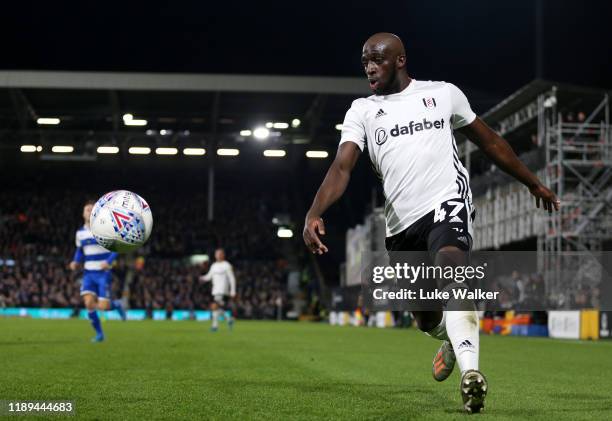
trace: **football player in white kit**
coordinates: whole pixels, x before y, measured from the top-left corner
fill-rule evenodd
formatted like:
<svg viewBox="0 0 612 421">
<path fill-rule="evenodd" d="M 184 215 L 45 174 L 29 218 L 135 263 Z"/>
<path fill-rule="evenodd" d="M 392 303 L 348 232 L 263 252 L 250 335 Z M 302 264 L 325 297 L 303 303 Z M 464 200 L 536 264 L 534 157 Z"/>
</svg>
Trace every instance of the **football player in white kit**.
<svg viewBox="0 0 612 421">
<path fill-rule="evenodd" d="M 212 318 L 212 322 L 211 331 L 216 332 L 218 329 L 219 316 L 226 310 L 229 315 L 227 316 L 228 328 L 232 329 L 234 321 L 230 304 L 236 294 L 236 281 L 232 266 L 225 258 L 225 251 L 221 248 L 215 249 L 215 261 L 211 266 L 208 273 L 200 277 L 200 280 L 205 282 L 212 281 L 212 290 L 213 302 L 211 306 Z"/>
<path fill-rule="evenodd" d="M 337 154 L 324 179 L 305 218 L 304 241 L 313 253 L 322 254 L 329 251 L 318 236 L 326 234 L 322 215 L 345 191 L 353 168 L 361 152 L 366 148 L 376 171 L 381 179 L 386 200 L 386 246 L 388 251 L 428 251 L 436 265 L 445 266 L 467 262 L 472 243 L 471 224 L 474 216 L 468 173 L 459 160 L 453 132 L 458 130 L 471 140 L 499 167 L 525 185 L 535 197 L 536 205 L 550 212 L 559 208 L 560 201 L 517 157 L 507 142 L 475 115 L 462 91 L 451 83 L 414 80 L 407 74 L 405 47 L 396 35 L 379 32 L 368 39 L 362 49 L 362 64 L 374 95 L 355 100 L 346 114 Z M 457 360 L 461 373 L 460 389 L 465 409 L 468 413 L 481 412 L 488 387 L 487 381 L 479 369 L 479 323 L 477 314 L 472 307 L 458 311 L 448 311 L 447 303 L 439 303 L 439 311 L 412 311 L 419 329 L 444 342 L 435 357 L 432 372 L 438 382 L 449 377 Z"/>
</svg>

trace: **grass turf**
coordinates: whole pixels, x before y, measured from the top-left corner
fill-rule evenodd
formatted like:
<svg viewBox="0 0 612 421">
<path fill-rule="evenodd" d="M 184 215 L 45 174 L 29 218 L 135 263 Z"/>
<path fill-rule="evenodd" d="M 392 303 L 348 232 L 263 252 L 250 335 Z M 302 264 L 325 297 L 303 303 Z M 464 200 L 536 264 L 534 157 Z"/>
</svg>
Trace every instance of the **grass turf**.
<svg viewBox="0 0 612 421">
<path fill-rule="evenodd" d="M 234 332 L 228 332 L 224 324 L 218 333 L 208 333 L 209 324 L 194 322 L 104 322 L 107 341 L 99 344 L 88 343 L 92 333 L 87 321 L 70 320 L 64 321 L 13 319 L 0 319 L 0 400 L 74 400 L 78 417 L 88 419 L 388 419 L 451 419 L 467 417 L 461 411 L 457 371 L 444 383 L 436 383 L 431 376 L 431 361 L 439 343 L 414 330 L 332 327 L 321 324 L 262 322 L 238 322 Z M 612 342 L 561 341 L 546 338 L 485 337 L 481 338 L 481 368 L 488 378 L 490 390 L 484 415 L 472 415 L 489 419 L 537 418 L 549 420 L 612 419 Z"/>
</svg>

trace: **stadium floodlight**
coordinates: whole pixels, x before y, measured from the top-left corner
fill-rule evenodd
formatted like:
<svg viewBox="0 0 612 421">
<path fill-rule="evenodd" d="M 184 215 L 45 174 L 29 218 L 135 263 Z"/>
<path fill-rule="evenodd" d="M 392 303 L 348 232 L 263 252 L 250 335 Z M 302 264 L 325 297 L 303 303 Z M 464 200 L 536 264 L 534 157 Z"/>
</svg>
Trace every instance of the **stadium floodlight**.
<svg viewBox="0 0 612 421">
<path fill-rule="evenodd" d="M 97 149 L 97 153 L 102 154 L 116 154 L 119 152 L 119 148 L 115 146 L 99 146 Z"/>
<path fill-rule="evenodd" d="M 284 150 L 276 150 L 270 149 L 272 150 L 264 150 L 263 155 L 267 157 L 285 157 L 286 155 L 286 151 Z"/>
<path fill-rule="evenodd" d="M 240 132 L 240 136 L 246 137 L 251 136 L 252 132 L 251 130 L 245 129 L 246 130 L 241 130 Z"/>
<path fill-rule="evenodd" d="M 257 139 L 263 140 L 268 138 L 270 134 L 269 130 L 267 128 L 259 127 L 253 131 L 253 136 Z"/>
<path fill-rule="evenodd" d="M 60 123 L 60 119 L 58 118 L 38 118 L 37 120 L 37 124 L 42 125 L 57 125 Z"/>
<path fill-rule="evenodd" d="M 200 156 L 204 155 L 206 151 L 205 150 L 204 148 L 186 148 L 182 150 L 184 155 L 196 156 Z"/>
<path fill-rule="evenodd" d="M 555 96 L 551 96 L 544 100 L 543 105 L 546 108 L 550 108 L 556 105 L 557 101 Z"/>
<path fill-rule="evenodd" d="M 282 227 L 279 227 L 277 231 L 277 236 L 280 238 L 291 238 L 293 237 L 293 233 L 291 229 Z"/>
<path fill-rule="evenodd" d="M 335 127 L 336 130 L 341 131 L 343 127 L 343 125 L 341 124 L 336 124 Z"/>
<path fill-rule="evenodd" d="M 276 129 L 287 129 L 289 126 L 289 124 L 284 122 L 276 122 L 273 124 L 273 128 Z"/>
<path fill-rule="evenodd" d="M 266 122 L 265 127 L 269 129 L 272 128 L 273 128 L 274 124 L 273 122 Z"/>
<path fill-rule="evenodd" d="M 306 156 L 309 158 L 327 158 L 329 154 L 328 153 L 327 151 L 314 150 L 310 150 L 306 152 Z"/>
<path fill-rule="evenodd" d="M 141 119 L 134 119 L 133 115 L 128 113 L 123 115 L 123 117 L 124 125 L 129 126 L 146 126 L 147 124 L 147 120 Z"/>
<path fill-rule="evenodd" d="M 157 149 L 156 147 L 155 153 L 158 155 L 175 155 L 178 153 L 178 149 L 173 147 L 158 147 Z"/>
<path fill-rule="evenodd" d="M 43 150 L 42 145 L 41 147 L 40 145 L 36 147 L 36 151 L 39 152 L 41 152 Z"/>
<path fill-rule="evenodd" d="M 21 145 L 20 150 L 21 152 L 28 153 L 35 152 L 37 151 L 37 147 L 34 145 Z"/>
<path fill-rule="evenodd" d="M 163 129 L 161 129 L 159 133 L 161 134 L 159 135 L 166 136 L 164 135 L 168 134 L 167 130 Z"/>
<path fill-rule="evenodd" d="M 131 147 L 128 149 L 128 153 L 130 154 L 141 155 L 146 155 L 150 154 L 151 150 L 151 148 L 147 147 Z"/>
<path fill-rule="evenodd" d="M 220 148 L 218 149 L 217 150 L 217 155 L 222 156 L 235 156 L 239 155 L 239 151 L 238 149 L 230 148 Z"/>
<path fill-rule="evenodd" d="M 299 119 L 296 118 L 292 120 L 291 125 L 294 128 L 298 128 L 300 126 L 301 122 Z"/>
<path fill-rule="evenodd" d="M 74 147 L 72 146 L 65 146 L 57 145 L 52 147 L 52 152 L 55 153 L 70 153 L 74 151 Z"/>
<path fill-rule="evenodd" d="M 124 124 L 127 126 L 146 126 L 148 122 L 144 119 L 132 119 L 130 120 L 124 120 Z"/>
</svg>

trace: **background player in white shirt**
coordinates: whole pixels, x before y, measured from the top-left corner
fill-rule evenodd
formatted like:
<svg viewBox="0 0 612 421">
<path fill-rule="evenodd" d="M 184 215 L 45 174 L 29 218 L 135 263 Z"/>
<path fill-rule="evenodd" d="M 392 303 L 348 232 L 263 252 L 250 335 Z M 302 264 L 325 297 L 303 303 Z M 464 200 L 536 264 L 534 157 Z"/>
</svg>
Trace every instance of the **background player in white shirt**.
<svg viewBox="0 0 612 421">
<path fill-rule="evenodd" d="M 212 290 L 213 302 L 211 306 L 212 318 L 212 324 L 211 331 L 218 331 L 218 324 L 219 316 L 226 310 L 229 314 L 227 318 L 229 328 L 232 329 L 234 318 L 233 320 L 232 309 L 229 302 L 236 296 L 236 280 L 234 275 L 232 266 L 225 258 L 225 253 L 222 248 L 218 248 L 215 252 L 215 261 L 211 266 L 208 273 L 200 277 L 200 280 L 205 282 L 212 281 Z"/>
<path fill-rule="evenodd" d="M 381 178 L 386 199 L 385 211 L 387 230 L 386 246 L 389 251 L 427 251 L 434 256 L 435 265 L 445 266 L 467 261 L 472 242 L 471 224 L 473 216 L 468 174 L 458 158 L 453 131 L 458 130 L 470 139 L 499 167 L 525 185 L 535 197 L 537 206 L 551 212 L 559 207 L 559 200 L 517 157 L 507 142 L 473 113 L 465 96 L 457 87 L 449 83 L 415 81 L 406 72 L 406 54 L 401 40 L 393 34 L 379 33 L 369 38 L 362 49 L 362 61 L 373 95 L 354 101 L 345 118 L 338 152 L 306 215 L 303 235 L 305 243 L 313 253 L 322 254 L 329 251 L 318 236 L 326 234 L 322 215 L 345 191 L 353 168 L 361 152 L 366 148 L 376 171 Z M 444 342 L 434 359 L 433 374 L 438 382 L 448 378 L 457 360 L 462 373 L 461 390 L 465 410 L 471 413 L 483 409 L 488 385 L 478 366 L 479 340 L 479 324 L 475 310 L 444 311 L 441 302 L 439 311 L 413 311 L 419 329 Z"/>
</svg>

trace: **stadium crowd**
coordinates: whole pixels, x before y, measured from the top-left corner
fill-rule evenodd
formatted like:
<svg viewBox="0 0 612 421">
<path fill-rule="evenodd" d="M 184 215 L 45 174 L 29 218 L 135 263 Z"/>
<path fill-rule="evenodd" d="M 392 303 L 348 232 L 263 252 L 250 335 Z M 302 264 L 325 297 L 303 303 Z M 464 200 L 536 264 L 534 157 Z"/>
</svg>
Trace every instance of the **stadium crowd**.
<svg viewBox="0 0 612 421">
<path fill-rule="evenodd" d="M 288 298 L 286 289 L 287 261 L 282 259 L 281 241 L 277 237 L 272 221 L 273 213 L 264 203 L 272 203 L 266 195 L 231 195 L 234 199 L 218 198 L 215 205 L 216 219 L 210 223 L 206 217 L 206 203 L 204 194 L 195 194 L 169 201 L 152 191 L 146 197 L 154 212 L 154 234 L 149 241 L 139 252 L 142 258 L 129 261 L 123 255 L 117 260 L 114 273 L 113 294 L 115 298 L 125 296 L 131 308 L 156 309 L 185 309 L 189 310 L 208 309 L 210 304 L 210 283 L 200 283 L 198 277 L 207 271 L 207 264 L 192 264 L 188 256 L 195 254 L 210 254 L 218 246 L 226 247 L 228 260 L 234 265 L 237 282 L 237 295 L 234 305 L 239 317 L 250 318 L 276 318 L 281 308 L 287 308 Z M 71 272 L 67 267 L 75 250 L 75 230 L 82 225 L 81 211 L 84 201 L 88 198 L 85 194 L 72 191 L 27 191 L 6 189 L 0 193 L 0 306 L 67 307 L 78 308 L 82 305 L 79 294 L 80 274 Z M 246 200 L 251 204 L 248 208 L 242 205 Z M 125 288 L 126 279 L 130 279 L 129 286 Z M 276 202 L 284 200 L 276 197 Z"/>
<path fill-rule="evenodd" d="M 143 308 L 147 310 L 164 309 L 170 312 L 174 309 L 197 310 L 209 309 L 212 300 L 210 283 L 202 283 L 199 278 L 207 269 L 208 264 L 200 265 L 185 264 L 171 259 L 156 259 L 146 263 L 143 268 L 135 272 L 134 280 L 130 286 L 130 308 Z M 278 317 L 278 307 L 286 306 L 287 296 L 284 281 L 286 273 L 283 261 L 274 262 L 262 261 L 243 261 L 232 264 L 237 281 L 237 294 L 233 302 L 233 306 L 239 318 L 264 318 L 269 319 Z M 115 295 L 121 295 L 121 283 L 116 283 Z"/>
</svg>

